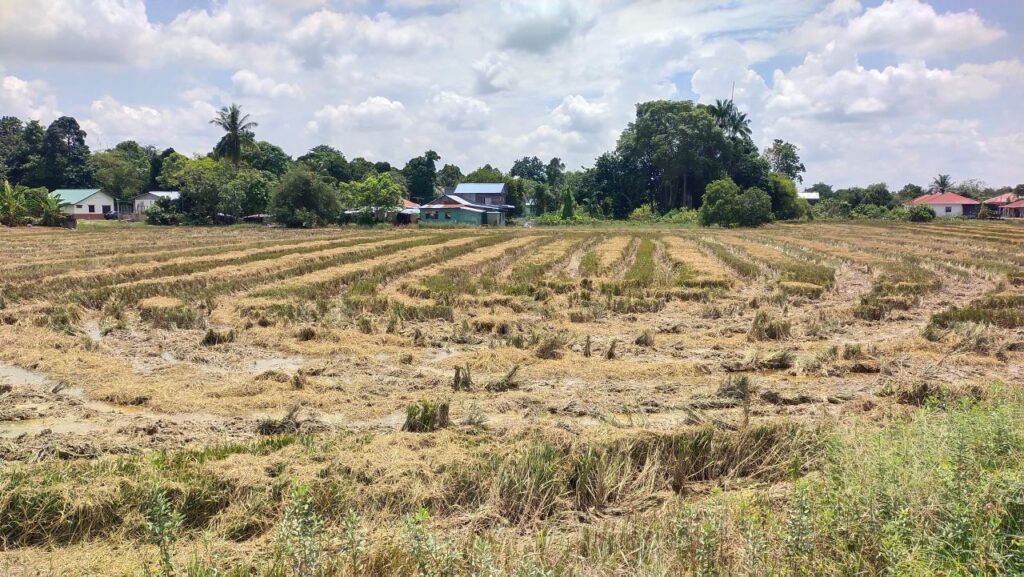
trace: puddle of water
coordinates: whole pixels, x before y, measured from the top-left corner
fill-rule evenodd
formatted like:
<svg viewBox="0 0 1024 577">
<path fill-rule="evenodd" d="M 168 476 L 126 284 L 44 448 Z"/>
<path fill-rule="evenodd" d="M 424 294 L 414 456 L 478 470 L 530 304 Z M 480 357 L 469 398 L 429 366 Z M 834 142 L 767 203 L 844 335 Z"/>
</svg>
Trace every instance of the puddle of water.
<svg viewBox="0 0 1024 577">
<path fill-rule="evenodd" d="M 52 385 L 55 384 L 45 376 L 40 373 L 35 372 L 8 365 L 0 365 L 0 382 L 7 382 L 11 384 L 38 385 Z"/>
</svg>

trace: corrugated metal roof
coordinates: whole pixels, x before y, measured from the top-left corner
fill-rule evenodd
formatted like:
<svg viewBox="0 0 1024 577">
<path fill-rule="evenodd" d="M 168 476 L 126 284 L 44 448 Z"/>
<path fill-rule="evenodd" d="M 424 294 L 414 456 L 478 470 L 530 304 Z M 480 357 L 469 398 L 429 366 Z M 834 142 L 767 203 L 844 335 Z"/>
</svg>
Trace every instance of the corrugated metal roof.
<svg viewBox="0 0 1024 577">
<path fill-rule="evenodd" d="M 60 204 L 64 205 L 71 204 L 77 204 L 96 193 L 101 191 L 101 189 L 58 189 L 52 192 L 56 196 L 60 198 Z"/>
<path fill-rule="evenodd" d="M 505 183 L 459 183 L 455 190 L 455 194 L 477 194 L 486 193 L 499 194 L 504 192 L 505 188 Z"/>
<path fill-rule="evenodd" d="M 803 199 L 808 200 L 820 200 L 820 193 L 813 191 L 806 191 L 802 192 L 798 192 L 798 196 Z"/>
</svg>

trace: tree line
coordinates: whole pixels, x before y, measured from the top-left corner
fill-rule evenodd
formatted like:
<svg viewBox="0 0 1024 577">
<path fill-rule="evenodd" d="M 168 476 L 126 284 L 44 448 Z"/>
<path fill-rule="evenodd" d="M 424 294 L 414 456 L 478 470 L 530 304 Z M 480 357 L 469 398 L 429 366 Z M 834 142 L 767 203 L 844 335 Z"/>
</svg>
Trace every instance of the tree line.
<svg viewBox="0 0 1024 577">
<path fill-rule="evenodd" d="M 127 201 L 144 191 L 179 190 L 179 201 L 161 201 L 149 216 L 150 222 L 207 224 L 264 213 L 287 225 L 321 225 L 346 219 L 345 208 L 391 208 L 405 197 L 422 204 L 461 182 L 505 182 L 513 217 L 527 214 L 548 222 L 635 218 L 698 219 L 703 223 L 730 226 L 757 225 L 768 221 L 819 217 L 884 216 L 924 189 L 910 184 L 894 194 L 883 184 L 837 190 L 821 182 L 809 187 L 823 198 L 814 210 L 795 192 L 805 170 L 796 145 L 777 139 L 762 151 L 751 140 L 750 118 L 729 99 L 708 105 L 685 101 L 660 101 L 637 104 L 635 117 L 621 133 L 613 150 L 601 154 L 591 167 L 569 170 L 561 159 L 526 156 L 515 160 L 507 174 L 489 163 L 466 174 L 455 163 L 439 166 L 441 158 L 433 149 L 408 160 L 402 168 L 360 157 L 350 159 L 333 147 L 320 144 L 294 159 L 278 146 L 256 138 L 257 123 L 237 105 L 225 106 L 210 122 L 224 132 L 208 153 L 190 156 L 128 140 L 104 151 L 92 152 L 86 142 L 86 134 L 74 117 L 60 117 L 45 128 L 37 121 L 7 116 L 0 119 L 0 179 L 11 184 L 0 191 L 0 205 L 6 222 L 16 222 L 19 215 L 43 222 L 59 218 L 59 210 L 45 192 L 60 188 L 101 188 L 118 200 Z M 957 185 L 971 195 L 983 194 L 974 180 Z M 941 186 L 953 188 L 949 177 Z"/>
</svg>

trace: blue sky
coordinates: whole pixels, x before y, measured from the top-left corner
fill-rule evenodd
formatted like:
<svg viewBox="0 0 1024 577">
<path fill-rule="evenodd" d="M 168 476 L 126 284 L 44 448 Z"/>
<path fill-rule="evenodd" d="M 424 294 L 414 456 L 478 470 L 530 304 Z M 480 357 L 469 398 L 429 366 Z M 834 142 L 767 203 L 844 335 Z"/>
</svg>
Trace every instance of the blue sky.
<svg viewBox="0 0 1024 577">
<path fill-rule="evenodd" d="M 808 184 L 819 180 L 842 186 L 884 181 L 896 189 L 909 181 L 923 184 L 940 172 L 997 186 L 1024 182 L 1024 62 L 1024 3 L 1017 1 L 879 0 L 685 0 L 573 0 L 476 2 L 467 0 L 0 0 L 0 114 L 50 121 L 59 114 L 74 115 L 88 132 L 91 147 L 107 148 L 126 138 L 190 153 L 207 152 L 218 136 L 207 122 L 217 108 L 236 101 L 260 123 L 256 136 L 280 144 L 293 156 L 323 142 L 347 153 L 399 164 L 429 148 L 468 171 L 486 162 L 508 169 L 513 159 L 524 155 L 564 158 L 570 167 L 586 166 L 614 144 L 637 102 L 657 98 L 685 98 L 708 102 L 728 96 L 735 82 L 737 104 L 752 117 L 755 141 L 763 147 L 777 137 L 797 143 L 806 162 Z"/>
</svg>

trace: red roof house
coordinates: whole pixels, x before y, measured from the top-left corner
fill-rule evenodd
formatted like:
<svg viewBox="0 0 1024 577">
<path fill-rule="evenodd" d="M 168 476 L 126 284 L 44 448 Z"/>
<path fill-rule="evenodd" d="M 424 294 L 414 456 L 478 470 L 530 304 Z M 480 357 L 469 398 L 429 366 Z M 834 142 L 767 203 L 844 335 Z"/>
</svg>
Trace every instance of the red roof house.
<svg viewBox="0 0 1024 577">
<path fill-rule="evenodd" d="M 954 193 L 948 192 L 942 193 L 931 193 L 919 196 L 908 202 L 906 206 L 924 205 L 929 206 L 935 212 L 938 217 L 965 216 L 972 217 L 977 215 L 980 202 L 976 200 Z"/>
<path fill-rule="evenodd" d="M 1022 200 L 1022 197 L 1015 193 L 1011 192 L 1009 193 L 1005 193 L 982 201 L 987 205 L 1000 206 L 1014 202 L 1018 200 Z"/>
<path fill-rule="evenodd" d="M 1005 218 L 1024 218 L 1024 198 L 1013 202 L 1002 205 L 1001 210 L 1001 215 Z"/>
</svg>

